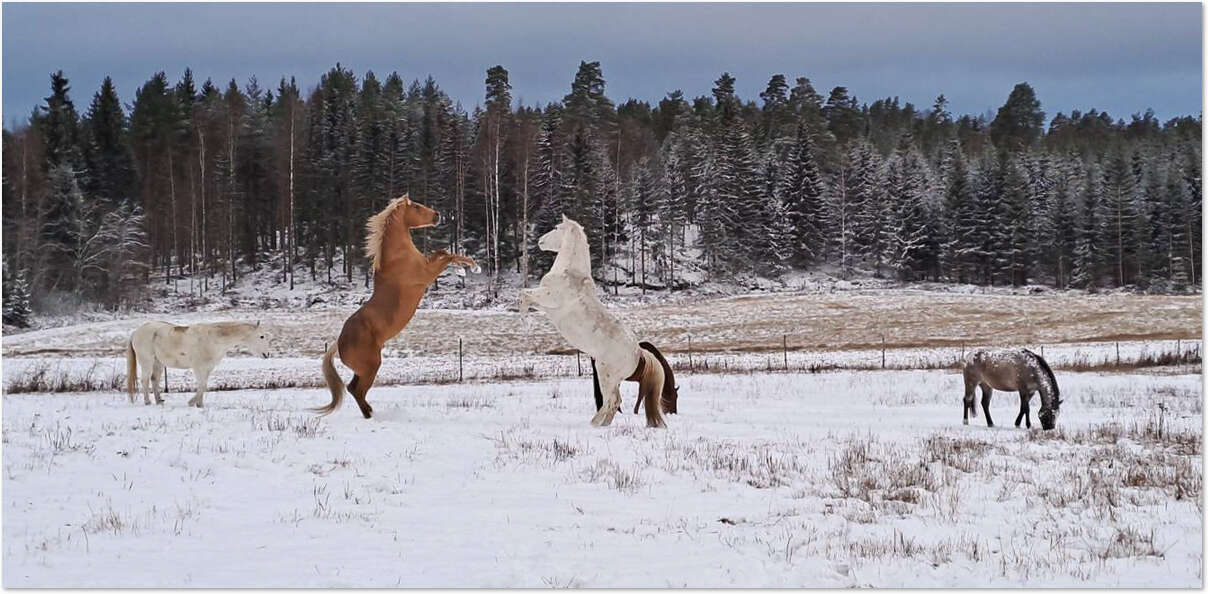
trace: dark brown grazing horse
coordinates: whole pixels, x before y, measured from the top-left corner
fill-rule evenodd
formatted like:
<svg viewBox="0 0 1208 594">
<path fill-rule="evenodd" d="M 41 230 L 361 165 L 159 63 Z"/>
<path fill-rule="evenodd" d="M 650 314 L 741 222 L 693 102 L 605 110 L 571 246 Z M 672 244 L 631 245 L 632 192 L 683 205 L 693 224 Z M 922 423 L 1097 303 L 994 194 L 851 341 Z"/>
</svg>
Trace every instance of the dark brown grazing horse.
<svg viewBox="0 0 1208 594">
<path fill-rule="evenodd" d="M 660 401 L 662 411 L 671 414 L 677 414 L 678 385 L 676 385 L 673 372 L 669 364 L 659 350 L 652 344 L 648 342 L 640 342 L 639 347 L 649 352 L 658 360 L 663 371 L 664 379 Z M 639 394 L 634 409 L 634 414 L 638 414 L 641 404 L 645 398 L 645 394 L 641 392 L 641 384 L 645 375 L 644 359 L 639 359 L 639 365 L 635 372 L 625 381 L 632 381 L 639 382 Z M 599 382 L 594 359 L 591 360 L 593 375 L 594 395 L 597 411 L 603 406 L 603 397 Z"/>
<path fill-rule="evenodd" d="M 412 242 L 410 230 L 434 225 L 439 222 L 439 214 L 431 208 L 411 201 L 406 194 L 393 201 L 367 222 L 366 254 L 371 258 L 374 272 L 373 292 L 369 300 L 347 319 L 339 337 L 325 353 L 322 363 L 324 377 L 332 395 L 332 403 L 312 410 L 326 416 L 340 406 L 344 392 L 343 382 L 333 364 L 333 356 L 338 354 L 342 362 L 353 370 L 354 375 L 348 386 L 365 418 L 371 418 L 372 410 L 366 399 L 381 364 L 381 350 L 384 344 L 399 333 L 411 320 L 427 288 L 451 264 L 478 269 L 472 258 L 440 251 L 425 257 Z"/>
</svg>

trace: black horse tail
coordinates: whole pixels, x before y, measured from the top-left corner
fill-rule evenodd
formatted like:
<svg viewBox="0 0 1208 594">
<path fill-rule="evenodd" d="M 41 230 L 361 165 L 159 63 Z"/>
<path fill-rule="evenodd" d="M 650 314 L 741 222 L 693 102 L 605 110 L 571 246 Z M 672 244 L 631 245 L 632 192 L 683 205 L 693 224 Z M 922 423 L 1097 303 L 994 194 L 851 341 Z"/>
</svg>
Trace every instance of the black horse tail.
<svg viewBox="0 0 1208 594">
<path fill-rule="evenodd" d="M 1054 408 L 1059 407 L 1061 400 L 1059 387 L 1054 375 L 1050 367 L 1047 363 L 1044 358 L 1027 349 L 1023 349 L 1025 353 L 1031 356 L 1037 363 L 1040 368 L 1047 376 L 1053 388 Z"/>
<path fill-rule="evenodd" d="M 595 408 L 598 412 L 603 407 L 603 397 L 599 382 L 598 375 L 594 358 L 590 358 L 592 373 L 594 390 Z"/>
<path fill-rule="evenodd" d="M 659 350 L 652 343 L 646 342 L 640 342 L 639 347 L 651 353 L 659 362 L 663 368 L 664 376 L 663 390 L 661 396 L 661 404 L 663 411 L 672 414 L 677 414 L 678 385 L 676 385 L 674 375 L 671 367 Z"/>
</svg>

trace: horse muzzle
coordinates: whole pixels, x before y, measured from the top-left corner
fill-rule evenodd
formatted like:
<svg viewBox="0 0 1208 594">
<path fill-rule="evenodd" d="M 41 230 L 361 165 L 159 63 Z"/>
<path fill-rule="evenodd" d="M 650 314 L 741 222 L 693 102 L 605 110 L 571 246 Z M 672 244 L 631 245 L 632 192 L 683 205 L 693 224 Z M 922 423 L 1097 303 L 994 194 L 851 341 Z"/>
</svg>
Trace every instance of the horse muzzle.
<svg viewBox="0 0 1208 594">
<path fill-rule="evenodd" d="M 1051 430 L 1055 428 L 1056 420 L 1056 413 L 1049 411 L 1041 411 L 1038 416 L 1043 430 Z"/>
</svg>

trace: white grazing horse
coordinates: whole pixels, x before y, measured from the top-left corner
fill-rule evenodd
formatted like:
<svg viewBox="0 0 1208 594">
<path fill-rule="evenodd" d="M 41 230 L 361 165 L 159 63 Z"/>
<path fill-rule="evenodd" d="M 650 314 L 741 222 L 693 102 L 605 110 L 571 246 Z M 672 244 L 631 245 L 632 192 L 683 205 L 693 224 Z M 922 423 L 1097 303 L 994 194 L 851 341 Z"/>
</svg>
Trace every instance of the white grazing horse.
<svg viewBox="0 0 1208 594">
<path fill-rule="evenodd" d="M 603 400 L 591 422 L 593 426 L 606 426 L 611 423 L 620 403 L 620 384 L 635 373 L 641 363 L 644 370 L 658 370 L 641 391 L 646 400 L 647 427 L 665 427 L 660 404 L 663 382 L 662 364 L 648 351 L 641 349 L 634 334 L 615 319 L 599 301 L 591 274 L 589 244 L 584 231 L 578 223 L 564 216 L 562 222 L 539 239 L 538 246 L 545 251 L 558 252 L 549 272 L 543 276 L 538 287 L 521 291 L 519 309 L 524 314 L 532 305 L 545 313 L 568 342 L 594 359 Z"/>
<path fill-rule="evenodd" d="M 127 369 L 127 388 L 131 404 L 135 402 L 135 383 L 138 378 L 138 366 L 143 367 L 142 388 L 144 404 L 151 405 L 150 392 L 153 385 L 156 403 L 163 404 L 159 379 L 166 368 L 188 368 L 194 371 L 197 383 L 196 395 L 188 401 L 189 406 L 202 407 L 209 375 L 230 349 L 241 344 L 254 355 L 268 358 L 268 336 L 258 321 L 253 323 L 237 322 L 220 322 L 180 326 L 163 322 L 148 322 L 136 329 L 126 347 Z"/>
</svg>

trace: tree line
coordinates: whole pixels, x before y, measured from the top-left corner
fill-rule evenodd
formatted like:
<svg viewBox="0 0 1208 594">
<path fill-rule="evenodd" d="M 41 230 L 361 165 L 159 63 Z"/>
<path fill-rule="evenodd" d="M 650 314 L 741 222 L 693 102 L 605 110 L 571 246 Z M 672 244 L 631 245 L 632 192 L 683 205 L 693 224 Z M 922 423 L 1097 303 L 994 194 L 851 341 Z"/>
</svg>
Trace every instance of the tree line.
<svg viewBox="0 0 1208 594">
<path fill-rule="evenodd" d="M 3 131 L 4 287 L 34 300 L 65 292 L 115 307 L 130 301 L 146 283 L 189 281 L 188 290 L 200 295 L 224 290 L 248 270 L 270 265 L 291 288 L 298 273 L 320 281 L 371 282 L 363 251 L 364 219 L 404 192 L 442 212 L 449 223 L 417 234 L 422 249 L 446 248 L 480 260 L 496 293 L 504 276 L 518 275 L 524 284 L 551 261 L 534 243 L 565 214 L 585 225 L 600 282 L 673 290 L 704 280 L 734 281 L 816 268 L 844 277 L 857 275 L 997 285 L 1047 284 L 1059 288 L 1131 287 L 1174 292 L 1200 285 L 1201 117 L 1177 117 L 1161 123 L 1151 111 L 1120 120 L 1096 110 L 1056 114 L 1049 123 L 1032 87 L 1020 82 L 994 116 L 952 115 L 942 94 L 925 110 L 893 97 L 863 103 L 840 86 L 823 98 L 807 79 L 773 75 L 757 100 L 739 98 L 728 72 L 716 79 L 711 95 L 689 99 L 677 90 L 656 103 L 631 99 L 617 105 L 607 97 L 600 63 L 583 61 L 563 100 L 535 106 L 513 104 L 507 69 L 498 65 L 486 71 L 484 99 L 470 111 L 448 96 L 431 77 L 406 84 L 399 73 L 359 75 L 338 63 L 305 95 L 291 77 L 266 90 L 258 81 L 198 84 L 189 70 L 174 84 L 160 71 L 140 87 L 125 107 L 108 77 L 81 115 L 62 71 L 51 75 L 50 94 L 22 127 Z"/>
</svg>

